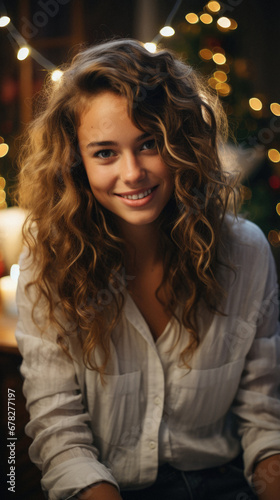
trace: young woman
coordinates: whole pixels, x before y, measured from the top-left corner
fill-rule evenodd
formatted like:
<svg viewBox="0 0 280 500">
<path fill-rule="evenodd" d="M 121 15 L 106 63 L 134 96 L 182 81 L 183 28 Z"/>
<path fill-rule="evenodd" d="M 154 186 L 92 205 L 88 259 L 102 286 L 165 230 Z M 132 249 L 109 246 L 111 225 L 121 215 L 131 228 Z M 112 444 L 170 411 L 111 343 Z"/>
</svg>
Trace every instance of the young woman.
<svg viewBox="0 0 280 500">
<path fill-rule="evenodd" d="M 17 331 L 18 344 L 23 357 L 24 392 L 31 417 L 25 432 L 34 439 L 29 455 L 42 471 L 42 486 L 50 500 L 72 498 L 106 500 L 128 499 L 217 500 L 279 499 L 280 477 L 279 331 L 277 325 L 277 291 L 274 265 L 266 239 L 256 225 L 230 215 L 230 198 L 235 198 L 235 188 L 221 168 L 218 152 L 226 133 L 226 121 L 219 103 L 192 69 L 167 50 L 151 54 L 139 42 L 118 39 L 87 49 L 78 54 L 64 72 L 60 82 L 48 84 L 44 106 L 30 127 L 20 161 L 19 202 L 30 213 L 25 228 L 26 249 L 22 257 L 18 294 L 19 321 Z"/>
</svg>

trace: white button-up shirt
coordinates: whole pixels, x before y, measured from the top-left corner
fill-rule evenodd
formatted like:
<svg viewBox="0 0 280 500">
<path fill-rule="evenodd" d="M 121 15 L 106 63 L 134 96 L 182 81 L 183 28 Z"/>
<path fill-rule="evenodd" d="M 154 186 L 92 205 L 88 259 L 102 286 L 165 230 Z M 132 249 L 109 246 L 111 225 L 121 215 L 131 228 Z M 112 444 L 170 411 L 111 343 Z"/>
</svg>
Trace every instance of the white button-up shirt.
<svg viewBox="0 0 280 500">
<path fill-rule="evenodd" d="M 30 296 L 24 292 L 24 286 L 32 277 L 32 269 L 21 271 L 18 292 L 19 319 L 16 336 L 23 358 L 24 392 L 31 417 L 25 432 L 34 439 L 30 449 L 30 457 L 43 471 L 42 487 L 48 491 L 50 500 L 69 498 L 88 485 L 103 480 L 128 489 L 148 486 L 155 480 L 159 464 L 167 462 L 180 470 L 196 470 L 222 465 L 234 458 L 243 447 L 246 477 L 250 478 L 255 462 L 280 451 L 279 357 L 280 353 L 277 288 L 274 263 L 266 240 L 260 230 L 251 222 L 232 222 L 232 233 L 224 247 L 230 265 L 234 266 L 234 271 L 221 266 L 221 278 L 228 295 L 220 307 L 224 315 L 210 315 L 201 303 L 199 313 L 200 343 L 190 362 L 191 370 L 179 362 L 179 355 L 188 343 L 188 333 L 173 317 L 155 343 L 146 322 L 128 292 L 121 319 L 111 336 L 111 355 L 103 385 L 97 372 L 89 370 L 83 365 L 80 344 L 74 336 L 70 338 L 70 349 L 73 359 L 69 359 L 56 343 L 56 333 L 51 327 L 42 337 L 31 318 L 32 291 Z M 43 312 L 38 306 L 36 314 L 39 319 Z M 101 355 L 97 348 L 96 360 L 101 362 Z"/>
</svg>

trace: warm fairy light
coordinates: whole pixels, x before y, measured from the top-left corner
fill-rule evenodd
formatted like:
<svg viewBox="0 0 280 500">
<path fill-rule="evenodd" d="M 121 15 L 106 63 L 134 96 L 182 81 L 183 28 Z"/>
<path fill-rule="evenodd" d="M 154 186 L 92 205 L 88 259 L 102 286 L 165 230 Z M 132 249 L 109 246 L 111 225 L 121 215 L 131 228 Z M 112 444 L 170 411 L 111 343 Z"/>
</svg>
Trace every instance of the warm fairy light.
<svg viewBox="0 0 280 500">
<path fill-rule="evenodd" d="M 230 30 L 234 30 L 238 28 L 238 24 L 237 23 L 234 19 L 230 19 L 230 23 L 231 23 L 229 27 Z"/>
<path fill-rule="evenodd" d="M 1 16 L 0 19 L 0 27 L 4 27 L 8 25 L 10 22 L 10 18 L 7 16 Z"/>
<path fill-rule="evenodd" d="M 231 22 L 229 18 L 226 17 L 222 17 L 217 20 L 217 24 L 221 27 L 226 29 L 231 27 Z"/>
<path fill-rule="evenodd" d="M 3 190 L 4 190 L 6 183 L 5 179 L 2 177 L 0 177 L 0 189 Z"/>
<path fill-rule="evenodd" d="M 160 30 L 160 34 L 165 37 L 170 37 L 174 35 L 175 34 L 175 30 L 170 26 L 165 26 Z"/>
<path fill-rule="evenodd" d="M 221 96 L 225 96 L 224 97 L 229 95 L 231 91 L 231 88 L 229 84 L 225 83 L 220 83 L 218 82 L 216 86 L 216 89 Z"/>
<path fill-rule="evenodd" d="M 275 231 L 276 230 L 271 230 L 268 235 L 268 239 L 271 245 L 275 246 L 279 246 L 280 242 L 279 232 Z"/>
<path fill-rule="evenodd" d="M 220 65 L 225 64 L 226 60 L 226 58 L 222 53 L 218 52 L 213 55 L 213 60 L 216 64 Z"/>
<path fill-rule="evenodd" d="M 219 3 L 220 2 L 214 1 L 209 1 L 207 5 L 208 10 L 209 10 L 215 13 L 220 11 L 221 7 Z"/>
<path fill-rule="evenodd" d="M 225 72 L 223 71 L 215 71 L 214 74 L 214 78 L 219 81 L 218 82 L 222 83 L 226 82 L 227 78 L 227 76 Z"/>
<path fill-rule="evenodd" d="M 212 77 L 208 79 L 208 82 L 210 86 L 214 89 L 216 89 L 216 87 L 218 83 L 216 79 Z"/>
<path fill-rule="evenodd" d="M 60 70 L 54 70 L 52 73 L 51 77 L 54 82 L 59 81 L 63 74 L 64 73 Z"/>
<path fill-rule="evenodd" d="M 277 163 L 280 162 L 280 152 L 276 149 L 269 149 L 267 155 L 268 153 L 268 157 L 273 163 Z"/>
<path fill-rule="evenodd" d="M 279 216 L 280 214 L 280 203 L 277 203 L 276 207 L 276 211 Z"/>
<path fill-rule="evenodd" d="M 29 48 L 27 47 L 21 47 L 18 51 L 17 55 L 17 59 L 19 60 L 23 60 L 27 58 L 30 52 Z"/>
<path fill-rule="evenodd" d="M 198 23 L 199 19 L 197 15 L 198 14 L 192 13 L 190 13 L 186 15 L 185 18 L 190 24 L 194 24 Z"/>
<path fill-rule="evenodd" d="M 249 104 L 251 108 L 255 111 L 259 111 L 261 110 L 263 106 L 261 100 L 257 98 L 254 97 L 254 98 L 249 99 Z"/>
<path fill-rule="evenodd" d="M 279 116 L 280 116 L 280 104 L 276 103 L 271 103 L 270 108 L 271 111 L 274 115 Z"/>
<path fill-rule="evenodd" d="M 0 143 L 0 158 L 4 157 L 8 152 L 9 151 L 9 147 L 6 143 L 2 143 L 1 145 Z"/>
<path fill-rule="evenodd" d="M 155 53 L 157 48 L 157 45 L 155 43 L 151 42 L 148 42 L 144 44 L 144 46 L 146 49 L 147 50 L 151 53 Z"/>
<path fill-rule="evenodd" d="M 202 21 L 205 24 L 211 24 L 213 20 L 213 17 L 209 14 L 205 13 L 200 16 L 201 23 Z"/>
<path fill-rule="evenodd" d="M 207 60 L 211 60 L 213 55 L 212 51 L 210 49 L 204 48 L 199 51 L 199 55 L 202 59 Z"/>
</svg>

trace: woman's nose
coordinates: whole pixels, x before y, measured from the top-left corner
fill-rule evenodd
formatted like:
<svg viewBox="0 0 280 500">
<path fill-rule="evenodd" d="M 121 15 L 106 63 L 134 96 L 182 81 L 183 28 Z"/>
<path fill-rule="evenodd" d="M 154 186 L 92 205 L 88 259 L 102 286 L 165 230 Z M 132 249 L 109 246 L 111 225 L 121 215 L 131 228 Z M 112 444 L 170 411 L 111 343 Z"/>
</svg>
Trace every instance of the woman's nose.
<svg viewBox="0 0 280 500">
<path fill-rule="evenodd" d="M 121 169 L 120 176 L 122 181 L 129 184 L 133 185 L 138 183 L 145 178 L 146 172 L 143 166 L 135 154 L 129 153 L 122 156 L 121 162 Z"/>
</svg>

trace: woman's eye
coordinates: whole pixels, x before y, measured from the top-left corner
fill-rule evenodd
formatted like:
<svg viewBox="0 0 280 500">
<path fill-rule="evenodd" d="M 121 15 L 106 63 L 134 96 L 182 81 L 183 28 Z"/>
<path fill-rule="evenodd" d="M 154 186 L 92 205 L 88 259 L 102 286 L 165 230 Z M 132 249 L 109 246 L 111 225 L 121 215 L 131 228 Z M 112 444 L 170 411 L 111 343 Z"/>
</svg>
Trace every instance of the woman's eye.
<svg viewBox="0 0 280 500">
<path fill-rule="evenodd" d="M 94 155 L 95 157 L 103 159 L 107 159 L 112 157 L 113 155 L 114 157 L 114 152 L 112 150 L 108 149 L 107 150 L 103 150 L 97 151 Z"/>
<path fill-rule="evenodd" d="M 150 139 L 152 140 L 149 140 L 143 143 L 141 149 L 144 150 L 151 150 L 156 149 L 156 143 L 155 139 Z"/>
</svg>

